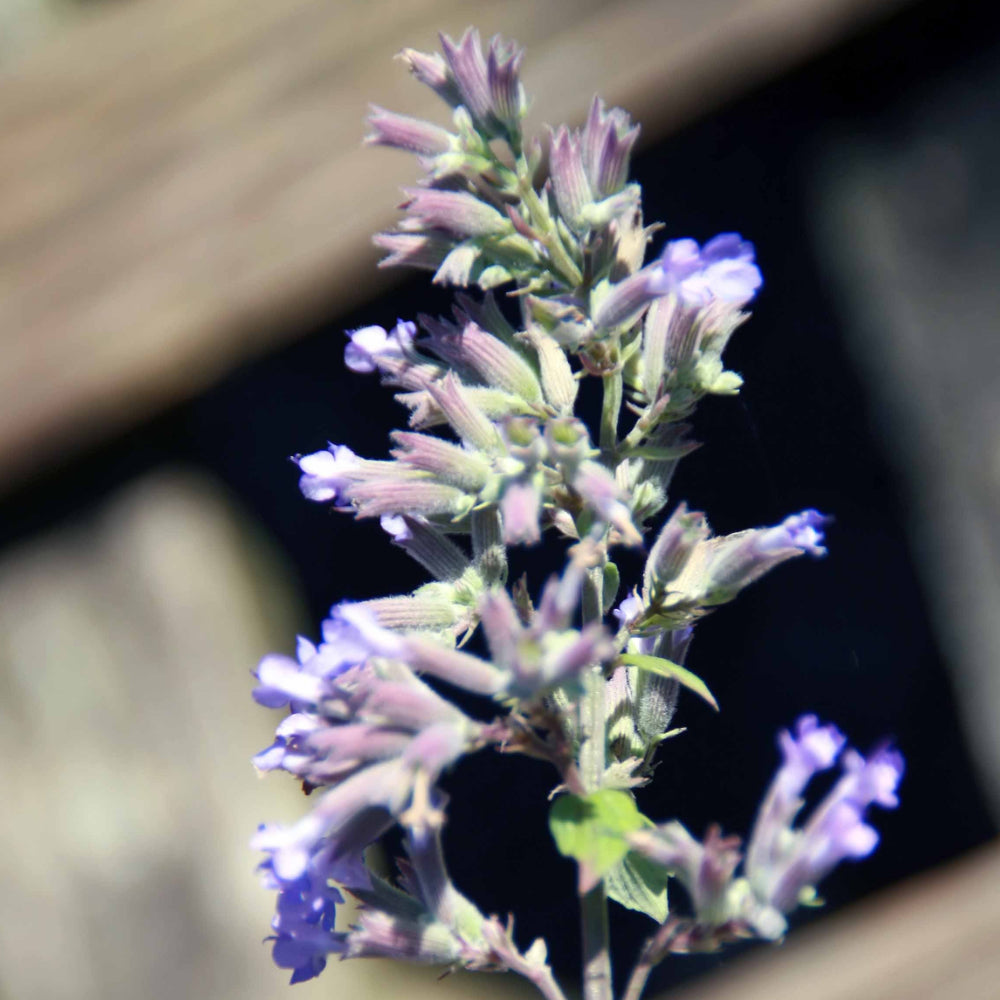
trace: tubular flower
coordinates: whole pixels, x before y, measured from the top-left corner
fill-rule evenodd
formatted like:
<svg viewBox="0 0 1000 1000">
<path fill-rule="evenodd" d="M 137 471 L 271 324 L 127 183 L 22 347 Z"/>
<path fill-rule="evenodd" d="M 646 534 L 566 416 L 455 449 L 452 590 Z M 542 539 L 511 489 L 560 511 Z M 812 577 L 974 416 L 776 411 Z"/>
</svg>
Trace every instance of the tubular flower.
<svg viewBox="0 0 1000 1000">
<path fill-rule="evenodd" d="M 797 721 L 794 734 L 783 730 L 777 738 L 784 758 L 764 798 L 749 841 L 741 875 L 737 876 L 740 861 L 739 838 L 725 837 L 713 826 L 702 845 L 675 821 L 630 835 L 631 846 L 650 860 L 672 871 L 684 883 L 692 902 L 691 932 L 678 938 L 680 951 L 693 939 L 708 948 L 734 934 L 752 932 L 764 938 L 779 938 L 787 928 L 785 916 L 803 902 L 813 901 L 816 887 L 842 860 L 867 857 L 879 842 L 878 832 L 864 821 L 871 804 L 893 809 L 899 804 L 896 792 L 904 771 L 903 755 L 883 744 L 867 758 L 845 747 L 845 738 L 834 725 L 820 725 L 816 717 L 808 714 Z M 801 828 L 793 825 L 803 805 L 802 794 L 813 776 L 832 767 L 839 760 L 844 774 Z"/>
</svg>

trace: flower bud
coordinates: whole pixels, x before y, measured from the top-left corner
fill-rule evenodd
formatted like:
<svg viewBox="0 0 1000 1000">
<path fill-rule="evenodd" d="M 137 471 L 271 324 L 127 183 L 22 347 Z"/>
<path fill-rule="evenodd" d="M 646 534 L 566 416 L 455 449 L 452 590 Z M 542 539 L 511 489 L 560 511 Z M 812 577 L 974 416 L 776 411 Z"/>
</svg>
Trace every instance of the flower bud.
<svg viewBox="0 0 1000 1000">
<path fill-rule="evenodd" d="M 659 599 L 670 590 L 670 584 L 678 578 L 683 571 L 695 548 L 709 537 L 709 529 L 703 513 L 689 512 L 685 504 L 681 502 L 663 527 L 648 555 L 644 575 L 644 595 L 647 602 Z"/>
<path fill-rule="evenodd" d="M 583 131 L 581 154 L 591 188 L 597 199 L 605 199 L 621 191 L 627 181 L 631 151 L 640 131 L 639 125 L 633 125 L 627 113 L 617 107 L 607 111 L 602 100 L 595 96 Z"/>
<path fill-rule="evenodd" d="M 408 188 L 403 191 L 409 198 L 402 206 L 408 214 L 401 224 L 401 228 L 408 231 L 431 229 L 443 230 L 460 238 L 483 236 L 494 236 L 513 232 L 513 226 L 507 218 L 486 202 L 467 192 L 443 190 L 432 188 Z"/>
<path fill-rule="evenodd" d="M 373 131 L 364 138 L 367 144 L 388 146 L 401 149 L 425 156 L 435 156 L 452 150 L 455 145 L 454 137 L 444 129 L 429 122 L 404 115 L 391 112 L 376 106 L 372 106 L 368 119 Z"/>
</svg>

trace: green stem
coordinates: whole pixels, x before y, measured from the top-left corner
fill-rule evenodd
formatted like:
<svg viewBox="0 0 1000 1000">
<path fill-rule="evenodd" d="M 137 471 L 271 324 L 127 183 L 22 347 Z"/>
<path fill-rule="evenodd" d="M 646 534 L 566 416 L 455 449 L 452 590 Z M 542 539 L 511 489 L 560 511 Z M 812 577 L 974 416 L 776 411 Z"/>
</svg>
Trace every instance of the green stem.
<svg viewBox="0 0 1000 1000">
<path fill-rule="evenodd" d="M 645 943 L 635 966 L 631 974 L 622 1000 L 639 1000 L 652 971 L 665 955 L 680 926 L 676 921 L 668 920 Z"/>
<path fill-rule="evenodd" d="M 580 765 L 581 780 L 588 793 L 601 788 L 606 764 L 605 741 L 605 682 L 603 666 L 599 663 L 588 667 L 583 676 L 583 693 L 580 705 L 580 732 L 581 736 Z M 603 615 L 603 582 L 605 557 L 600 563 L 587 571 L 582 588 L 582 616 L 585 623 L 601 622 Z"/>
<path fill-rule="evenodd" d="M 581 895 L 581 917 L 583 956 L 584 1000 L 612 1000 L 613 989 L 609 945 L 609 932 L 606 894 L 603 881 L 589 891 Z"/>
<path fill-rule="evenodd" d="M 643 955 L 634 968 L 627 985 L 623 1000 L 640 1000 L 643 991 L 654 966 L 654 962 L 647 960 Z"/>
<path fill-rule="evenodd" d="M 584 996 L 584 1000 L 613 1000 L 606 891 L 602 881 L 588 891 L 580 893 Z M 581 731 L 580 772 L 583 785 L 588 793 L 601 788 L 606 765 L 605 750 L 605 680 L 603 667 L 598 664 L 589 668 L 583 677 L 584 689 L 581 705 Z M 582 595 L 583 617 L 586 622 L 600 621 L 603 616 L 603 563 L 589 570 L 584 582 Z"/>
</svg>

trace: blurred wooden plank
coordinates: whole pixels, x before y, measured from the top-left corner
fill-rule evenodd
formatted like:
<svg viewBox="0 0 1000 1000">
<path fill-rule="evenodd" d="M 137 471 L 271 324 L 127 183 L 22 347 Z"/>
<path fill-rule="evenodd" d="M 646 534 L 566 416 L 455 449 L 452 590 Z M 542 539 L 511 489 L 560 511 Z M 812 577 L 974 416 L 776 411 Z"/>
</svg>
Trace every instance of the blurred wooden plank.
<svg viewBox="0 0 1000 1000">
<path fill-rule="evenodd" d="M 414 178 L 414 165 L 404 156 L 359 147 L 367 102 L 438 116 L 434 103 L 390 57 L 404 45 L 433 48 L 438 28 L 456 34 L 469 23 L 516 38 L 530 49 L 525 79 L 547 121 L 578 118 L 595 90 L 634 111 L 651 137 L 802 59 L 901 4 L 903 0 L 523 0 L 282 0 L 133 0 L 84 17 L 0 75 L 0 475 L 8 484 L 81 446 L 200 390 L 232 365 L 310 323 L 371 296 L 393 277 L 375 273 L 370 234 L 392 221 L 397 186 Z"/>
<path fill-rule="evenodd" d="M 691 988 L 671 993 L 672 1000 L 718 1000 L 738 996 L 742 1000 L 853 1000 L 995 1000 L 1000 991 L 1000 847 L 996 842 L 950 864 L 897 886 L 801 932 L 793 932 L 787 943 L 776 950 L 762 950 L 732 963 L 727 970 L 700 981 Z"/>
<path fill-rule="evenodd" d="M 250 668 L 266 651 L 286 648 L 304 619 L 291 567 L 216 483 L 185 470 L 163 469 L 130 483 L 87 514 L 2 552 L 0 570 L 0 753 L 17 764 L 0 768 L 0 997 L 33 1000 L 322 1000 L 334 997 L 367 1000 L 404 996 L 409 1000 L 513 1000 L 531 995 L 528 985 L 515 977 L 458 975 L 438 983 L 440 970 L 387 961 L 333 962 L 321 978 L 288 991 L 288 972 L 275 967 L 266 938 L 274 911 L 275 894 L 261 887 L 248 841 L 260 821 L 289 822 L 301 816 L 307 803 L 294 780 L 256 779 L 249 756 L 271 741 L 277 716 L 252 702 Z"/>
</svg>

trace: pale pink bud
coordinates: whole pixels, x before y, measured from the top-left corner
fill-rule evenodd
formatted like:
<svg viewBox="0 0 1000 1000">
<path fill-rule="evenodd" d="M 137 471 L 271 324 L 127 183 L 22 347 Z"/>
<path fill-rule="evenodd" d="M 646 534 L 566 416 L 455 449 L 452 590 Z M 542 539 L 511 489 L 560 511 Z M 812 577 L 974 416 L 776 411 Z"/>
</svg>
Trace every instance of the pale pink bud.
<svg viewBox="0 0 1000 1000">
<path fill-rule="evenodd" d="M 443 128 L 426 121 L 388 111 L 374 105 L 367 119 L 373 130 L 365 139 L 366 144 L 382 145 L 405 150 L 425 156 L 432 156 L 447 152 L 452 149 L 454 142 L 453 136 Z"/>
<path fill-rule="evenodd" d="M 401 224 L 402 228 L 409 230 L 426 229 L 440 229 L 460 237 L 497 235 L 513 232 L 513 227 L 509 220 L 494 208 L 471 193 L 430 188 L 408 188 L 403 191 L 409 197 L 403 206 L 408 214 Z"/>
</svg>

